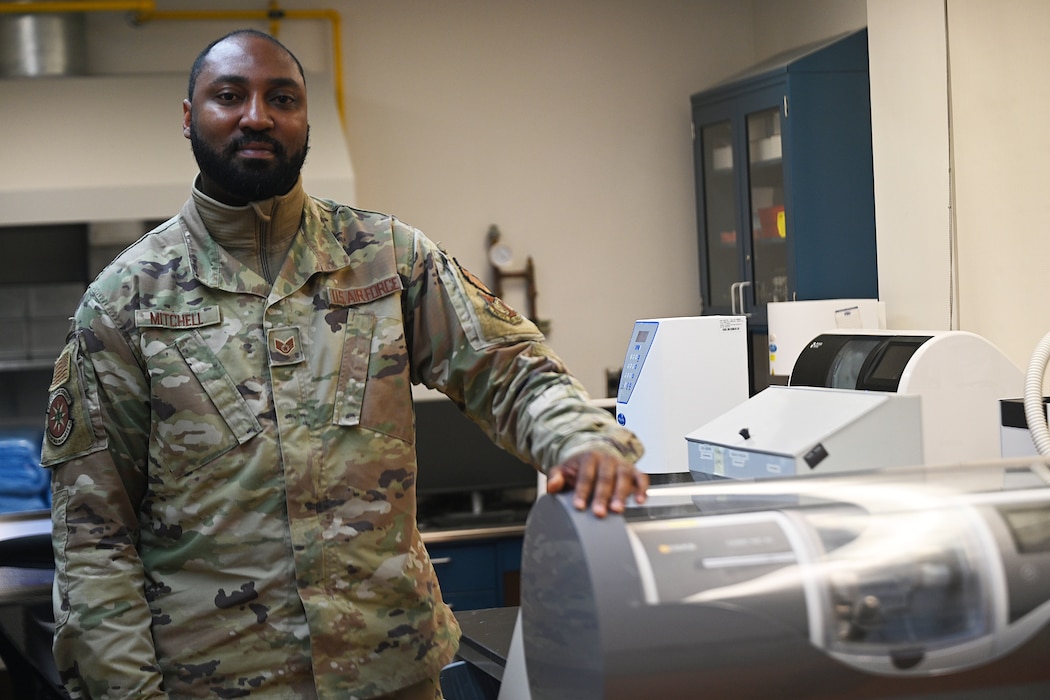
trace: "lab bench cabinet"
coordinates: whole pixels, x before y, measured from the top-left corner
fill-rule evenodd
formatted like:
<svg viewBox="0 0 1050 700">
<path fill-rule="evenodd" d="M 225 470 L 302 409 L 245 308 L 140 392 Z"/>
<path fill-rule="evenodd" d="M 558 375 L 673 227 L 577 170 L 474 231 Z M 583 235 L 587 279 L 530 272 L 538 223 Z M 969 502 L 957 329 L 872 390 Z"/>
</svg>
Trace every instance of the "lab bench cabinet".
<svg viewBox="0 0 1050 700">
<path fill-rule="evenodd" d="M 504 607 L 518 604 L 522 543 L 522 536 L 490 538 L 426 545 L 436 572 L 444 600 L 455 611 Z"/>
<path fill-rule="evenodd" d="M 766 304 L 777 301 L 878 297 L 877 281 L 870 106 L 866 30 L 862 30 L 777 56 L 732 79 L 691 96 L 693 128 L 701 303 L 704 314 L 744 314 L 753 335 L 767 332 Z M 765 342 L 757 343 L 752 358 L 766 355 Z"/>
</svg>

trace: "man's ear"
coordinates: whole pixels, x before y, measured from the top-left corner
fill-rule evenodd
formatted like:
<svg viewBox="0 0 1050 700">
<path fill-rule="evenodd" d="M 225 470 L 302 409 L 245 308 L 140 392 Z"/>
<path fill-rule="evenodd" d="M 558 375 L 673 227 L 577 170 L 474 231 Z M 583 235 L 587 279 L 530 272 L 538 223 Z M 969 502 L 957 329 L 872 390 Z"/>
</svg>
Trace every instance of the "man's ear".
<svg viewBox="0 0 1050 700">
<path fill-rule="evenodd" d="M 183 99 L 183 134 L 186 139 L 190 138 L 191 116 L 191 102 L 187 99 Z"/>
</svg>

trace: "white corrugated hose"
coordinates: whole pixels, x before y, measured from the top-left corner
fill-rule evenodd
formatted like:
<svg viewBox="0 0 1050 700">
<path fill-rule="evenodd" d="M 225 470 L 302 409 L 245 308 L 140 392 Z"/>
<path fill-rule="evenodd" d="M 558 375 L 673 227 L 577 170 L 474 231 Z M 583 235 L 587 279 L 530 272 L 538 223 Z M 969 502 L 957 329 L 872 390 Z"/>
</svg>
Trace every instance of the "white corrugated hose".
<svg viewBox="0 0 1050 700">
<path fill-rule="evenodd" d="M 1050 456 L 1050 429 L 1048 429 L 1047 418 L 1043 400 L 1043 387 L 1045 370 L 1050 358 L 1050 333 L 1047 333 L 1038 344 L 1032 354 L 1027 371 L 1024 389 L 1024 408 L 1026 420 L 1033 442 L 1039 454 L 1043 456 Z"/>
</svg>

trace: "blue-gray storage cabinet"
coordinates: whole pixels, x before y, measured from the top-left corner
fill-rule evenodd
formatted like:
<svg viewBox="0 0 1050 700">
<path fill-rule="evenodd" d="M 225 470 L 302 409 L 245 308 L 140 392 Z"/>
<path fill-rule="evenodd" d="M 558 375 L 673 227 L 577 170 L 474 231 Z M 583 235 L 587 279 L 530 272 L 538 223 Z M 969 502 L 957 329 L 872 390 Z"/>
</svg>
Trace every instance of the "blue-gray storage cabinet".
<svg viewBox="0 0 1050 700">
<path fill-rule="evenodd" d="M 752 393 L 768 385 L 767 319 L 766 306 L 769 302 L 837 298 L 874 298 L 878 296 L 867 40 L 865 29 L 779 55 L 725 82 L 692 96 L 701 301 L 704 314 L 747 314 L 752 346 Z"/>
</svg>

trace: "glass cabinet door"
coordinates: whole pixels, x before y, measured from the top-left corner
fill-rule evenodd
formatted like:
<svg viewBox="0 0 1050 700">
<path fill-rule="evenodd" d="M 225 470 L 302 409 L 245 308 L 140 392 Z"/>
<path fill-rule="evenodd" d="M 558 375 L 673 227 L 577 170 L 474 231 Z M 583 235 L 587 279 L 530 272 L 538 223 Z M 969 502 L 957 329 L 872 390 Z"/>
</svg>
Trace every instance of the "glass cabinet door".
<svg viewBox="0 0 1050 700">
<path fill-rule="evenodd" d="M 705 307 L 716 311 L 736 310 L 738 302 L 733 296 L 737 291 L 741 274 L 740 265 L 742 242 L 737 230 L 736 163 L 734 157 L 733 123 L 729 119 L 704 125 L 700 130 L 703 158 L 703 209 L 705 237 L 707 285 L 703 302 Z"/>
<path fill-rule="evenodd" d="M 789 301 L 787 245 L 788 232 L 786 227 L 780 108 L 778 106 L 747 114 L 746 121 L 748 152 L 748 178 L 750 213 L 750 249 L 747 261 L 752 282 L 747 294 L 750 310 L 764 307 L 768 302 Z"/>
</svg>

